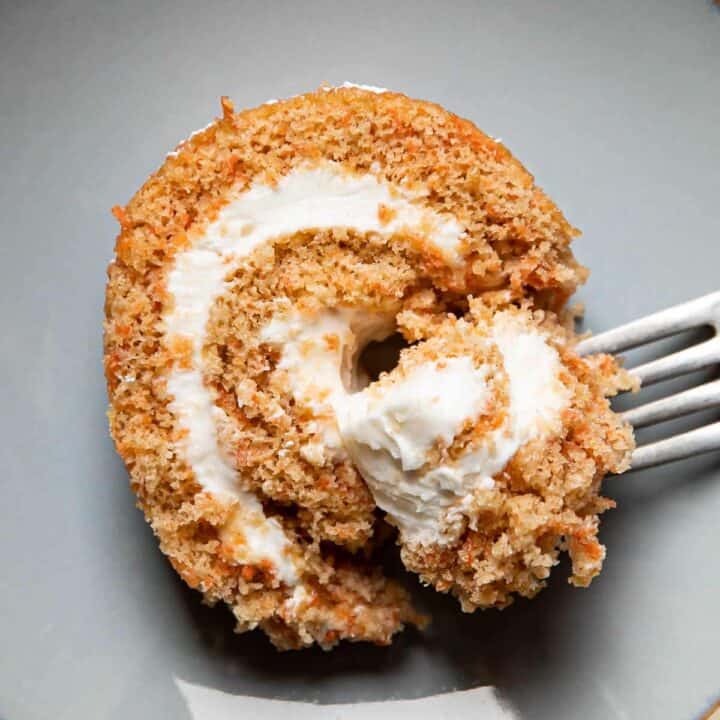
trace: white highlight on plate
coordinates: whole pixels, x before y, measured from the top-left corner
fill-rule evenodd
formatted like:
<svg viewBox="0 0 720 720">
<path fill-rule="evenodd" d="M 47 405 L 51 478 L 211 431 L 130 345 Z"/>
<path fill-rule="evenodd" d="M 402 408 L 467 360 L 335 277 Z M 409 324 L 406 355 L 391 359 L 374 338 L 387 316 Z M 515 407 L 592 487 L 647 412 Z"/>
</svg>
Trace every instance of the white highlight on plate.
<svg viewBox="0 0 720 720">
<path fill-rule="evenodd" d="M 279 180 L 275 186 L 258 183 L 228 202 L 202 234 L 191 237 L 191 247 L 178 253 L 168 277 L 168 290 L 174 297 L 174 304 L 164 318 L 166 339 L 187 338 L 192 344 L 192 368 L 175 367 L 168 377 L 168 391 L 173 397 L 170 408 L 187 434 L 180 444 L 199 484 L 219 498 L 239 501 L 234 522 L 238 529 L 244 524 L 248 529 L 246 543 L 237 558 L 238 562 L 272 561 L 283 581 L 293 584 L 297 579 L 287 556 L 288 543 L 279 524 L 264 517 L 259 501 L 250 493 L 240 490 L 236 480 L 236 471 L 219 447 L 216 434 L 217 410 L 212 392 L 204 385 L 202 374 L 202 350 L 207 322 L 213 303 L 224 291 L 226 275 L 258 246 L 275 238 L 310 229 L 349 227 L 361 232 L 375 232 L 387 236 L 406 228 L 422 231 L 424 239 L 452 257 L 456 254 L 464 231 L 454 218 L 442 216 L 423 205 L 420 193 L 392 186 L 371 174 L 353 175 L 334 163 L 326 162 L 318 166 L 297 168 Z M 391 219 L 385 223 L 380 219 L 382 206 L 390 210 Z"/>
<path fill-rule="evenodd" d="M 452 718 L 476 718 L 480 720 L 518 720 L 516 713 L 499 699 L 498 693 L 493 685 L 434 695 L 418 699 L 365 702 L 350 704 L 319 704 L 312 702 L 278 700 L 244 695 L 238 695 L 195 684 L 174 676 L 174 682 L 185 702 L 193 720 L 236 720 L 241 717 L 269 719 L 278 719 L 292 716 L 293 720 L 366 720 L 371 716 L 376 720 L 421 720 Z"/>
</svg>

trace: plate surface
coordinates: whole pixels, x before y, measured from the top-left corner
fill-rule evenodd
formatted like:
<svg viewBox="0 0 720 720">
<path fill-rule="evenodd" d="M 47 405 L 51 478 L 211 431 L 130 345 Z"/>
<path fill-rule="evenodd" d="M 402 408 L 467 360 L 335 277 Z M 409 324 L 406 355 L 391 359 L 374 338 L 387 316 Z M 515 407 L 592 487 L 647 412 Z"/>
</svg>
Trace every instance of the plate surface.
<svg viewBox="0 0 720 720">
<path fill-rule="evenodd" d="M 258 717 L 309 716 L 307 707 L 265 703 L 264 699 L 337 703 L 421 698 L 442 692 L 486 688 L 409 704 L 332 710 L 332 717 L 434 717 L 443 709 L 457 717 L 609 720 L 648 717 L 660 720 L 697 717 L 720 696 L 720 454 L 607 481 L 619 509 L 607 515 L 601 537 L 609 548 L 605 571 L 586 592 L 569 588 L 560 567 L 550 588 L 534 602 L 519 602 L 507 611 L 462 616 L 449 599 L 419 592 L 436 617 L 426 635 L 408 632 L 389 648 L 345 646 L 333 653 L 276 654 L 260 635 L 233 636 L 228 612 L 204 608 L 172 573 L 137 509 L 106 431 L 104 384 L 101 369 L 101 323 L 105 272 L 117 229 L 109 207 L 126 201 L 177 142 L 218 113 L 221 93 L 242 107 L 344 80 L 380 85 L 439 102 L 502 139 L 585 234 L 575 251 L 594 273 L 579 298 L 587 303 L 586 327 L 599 330 L 718 288 L 720 257 L 720 12 L 709 0 L 485 2 L 256 3 L 209 0 L 203 3 L 62 1 L 0 4 L 0 313 L 2 317 L 0 527 L 0 716 L 8 720 L 126 718 L 223 718 L 245 710 Z"/>
</svg>

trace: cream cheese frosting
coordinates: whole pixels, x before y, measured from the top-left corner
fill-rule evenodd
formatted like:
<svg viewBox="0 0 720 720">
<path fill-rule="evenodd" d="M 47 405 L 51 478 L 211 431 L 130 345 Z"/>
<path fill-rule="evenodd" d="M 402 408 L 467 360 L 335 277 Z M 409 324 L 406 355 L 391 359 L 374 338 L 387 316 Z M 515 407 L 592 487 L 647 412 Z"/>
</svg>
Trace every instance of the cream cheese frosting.
<svg viewBox="0 0 720 720">
<path fill-rule="evenodd" d="M 503 469 L 516 450 L 554 420 L 568 399 L 558 378 L 559 358 L 540 333 L 517 327 L 509 317 L 497 317 L 491 337 L 500 349 L 511 384 L 509 422 L 484 443 L 453 463 L 424 470 L 424 457 L 437 440 L 450 444 L 464 422 L 480 415 L 488 398 L 487 367 L 474 368 L 470 357 L 448 359 L 443 366 L 424 365 L 380 394 L 371 385 L 363 391 L 354 358 L 365 343 L 387 336 L 394 328 L 393 318 L 358 309 L 334 308 L 307 318 L 291 311 L 279 312 L 261 332 L 260 339 L 282 349 L 278 370 L 286 372 L 293 397 L 310 408 L 320 424 L 322 441 L 299 449 L 316 466 L 347 450 L 367 481 L 377 503 L 399 527 L 405 542 L 448 542 L 453 536 L 451 519 L 474 489 L 493 487 L 493 476 Z M 294 170 L 273 185 L 258 183 L 230 200 L 206 229 L 192 237 L 190 247 L 179 253 L 167 281 L 175 302 L 165 317 L 165 339 L 188 338 L 192 345 L 192 367 L 174 367 L 168 378 L 169 405 L 187 435 L 178 444 L 203 490 L 236 506 L 222 537 L 235 547 L 235 560 L 244 563 L 271 562 L 280 581 L 295 585 L 299 575 L 290 554 L 290 544 L 278 522 L 265 516 L 258 498 L 238 486 L 236 470 L 218 442 L 216 425 L 224 419 L 211 390 L 204 385 L 202 369 L 205 328 L 213 303 L 226 289 L 225 277 L 259 245 L 300 230 L 342 227 L 389 236 L 401 229 L 416 229 L 452 262 L 457 261 L 463 230 L 455 219 L 439 215 L 422 204 L 422 194 L 390 185 L 373 174 L 353 175 L 330 162 Z"/>
<path fill-rule="evenodd" d="M 364 445 L 372 451 L 381 450 L 390 456 L 400 469 L 405 472 L 419 469 L 426 463 L 428 454 L 438 441 L 442 441 L 446 446 L 450 444 L 466 420 L 477 417 L 487 404 L 490 395 L 487 379 L 489 367 L 475 368 L 472 357 L 462 356 L 439 361 L 428 361 L 415 367 L 401 379 L 386 387 L 374 384 L 363 391 L 347 397 L 344 403 L 336 403 L 342 435 L 354 445 Z"/>
<path fill-rule="evenodd" d="M 447 395 L 441 404 L 456 413 L 438 412 L 434 403 L 417 402 L 411 422 L 403 421 L 393 410 L 392 392 L 378 399 L 373 412 L 356 412 L 342 417 L 343 433 L 353 458 L 369 485 L 377 503 L 399 527 L 403 541 L 417 544 L 446 543 L 455 539 L 462 528 L 464 514 L 474 521 L 466 502 L 476 490 L 493 488 L 494 480 L 521 446 L 541 434 L 552 431 L 560 421 L 560 413 L 569 401 L 569 391 L 560 379 L 560 360 L 557 352 L 540 332 L 526 327 L 503 312 L 494 319 L 490 337 L 502 354 L 504 368 L 508 376 L 510 401 L 506 423 L 486 437 L 479 445 L 453 462 L 424 470 L 416 463 L 403 463 L 403 455 L 418 458 L 426 456 L 429 436 L 448 444 L 460 428 L 463 420 L 478 417 L 488 398 L 487 380 L 489 368 L 458 360 L 443 374 L 427 370 L 422 373 L 423 387 L 418 386 L 418 376 L 398 380 L 406 388 L 395 393 L 431 398 L 438 394 Z M 410 443 L 416 446 L 399 455 L 395 448 Z M 353 399 L 362 408 L 366 401 Z M 371 387 L 360 395 L 373 392 Z"/>
<path fill-rule="evenodd" d="M 216 405 L 212 391 L 204 385 L 202 369 L 205 329 L 213 303 L 226 289 L 225 277 L 259 245 L 302 230 L 347 227 L 363 232 L 375 232 L 388 237 L 402 229 L 414 230 L 447 256 L 450 262 L 457 261 L 464 230 L 454 218 L 438 214 L 424 205 L 421 193 L 390 184 L 372 174 L 356 175 L 331 162 L 297 168 L 274 184 L 256 183 L 230 200 L 220 211 L 216 220 L 190 238 L 190 246 L 178 253 L 166 282 L 174 302 L 164 317 L 166 342 L 170 345 L 177 339 L 189 339 L 192 349 L 191 367 L 176 365 L 168 375 L 167 390 L 172 397 L 169 407 L 186 433 L 178 445 L 202 488 L 220 499 L 237 505 L 227 538 L 244 536 L 245 543 L 237 543 L 236 561 L 241 562 L 271 562 L 280 579 L 289 584 L 295 583 L 298 577 L 293 564 L 288 558 L 289 544 L 278 522 L 265 517 L 257 497 L 239 488 L 236 470 L 220 448 L 217 437 L 217 424 L 222 412 Z"/>
<path fill-rule="evenodd" d="M 463 473 L 456 476 L 442 472 L 441 468 L 422 470 L 433 447 L 439 442 L 450 445 L 465 423 L 478 417 L 486 407 L 490 397 L 488 378 L 491 369 L 487 366 L 475 367 L 472 357 L 464 356 L 441 361 L 429 361 L 421 364 L 382 390 L 374 386 L 349 397 L 338 409 L 339 424 L 350 455 L 368 484 L 376 502 L 399 527 L 405 542 L 438 542 L 443 534 L 442 523 L 444 512 L 471 490 Z"/>
<path fill-rule="evenodd" d="M 287 373 L 289 386 L 295 399 L 312 410 L 323 436 L 323 446 L 305 451 L 321 453 L 324 460 L 324 450 L 332 450 L 334 457 L 343 446 L 336 420 L 338 410 L 350 391 L 357 390 L 364 382 L 357 366 L 357 355 L 368 342 L 385 339 L 395 329 L 394 317 L 353 308 L 337 308 L 322 311 L 311 318 L 291 311 L 287 316 L 277 316 L 261 330 L 260 339 L 264 342 L 282 347 L 282 355 L 277 368 Z M 323 464 L 312 457 L 305 458 L 315 464 Z"/>
<path fill-rule="evenodd" d="M 370 85 L 362 84 L 358 84 L 347 81 L 344 81 L 340 87 L 345 88 L 353 88 L 363 90 L 374 93 L 379 94 L 389 92 L 387 88 Z"/>
<path fill-rule="evenodd" d="M 280 366 L 291 367 L 294 377 L 290 385 L 298 400 L 303 401 L 303 389 L 310 387 L 333 409 L 340 439 L 369 486 L 376 502 L 399 528 L 404 542 L 419 544 L 445 544 L 454 540 L 462 529 L 464 518 L 474 521 L 467 501 L 476 490 L 493 488 L 495 475 L 499 474 L 523 444 L 544 433 L 552 432 L 560 422 L 560 413 L 569 401 L 569 391 L 560 379 L 561 359 L 542 333 L 522 323 L 507 312 L 496 315 L 488 338 L 499 348 L 509 383 L 509 404 L 506 422 L 457 460 L 434 467 L 424 467 L 430 450 L 439 441 L 448 446 L 466 422 L 479 418 L 491 396 L 488 381 L 492 369 L 484 365 L 475 368 L 471 358 L 465 356 L 420 364 L 407 374 L 396 373 L 391 386 L 372 384 L 354 395 L 342 378 L 350 369 L 343 361 L 346 347 L 355 347 L 349 311 L 325 311 L 311 318 L 296 316 L 282 326 L 295 329 L 289 334 L 278 333 L 274 320 L 265 336 L 284 348 Z M 309 363 L 296 356 L 292 338 L 304 337 L 308 328 L 326 327 L 330 322 L 342 345 L 330 353 L 318 345 Z"/>
</svg>

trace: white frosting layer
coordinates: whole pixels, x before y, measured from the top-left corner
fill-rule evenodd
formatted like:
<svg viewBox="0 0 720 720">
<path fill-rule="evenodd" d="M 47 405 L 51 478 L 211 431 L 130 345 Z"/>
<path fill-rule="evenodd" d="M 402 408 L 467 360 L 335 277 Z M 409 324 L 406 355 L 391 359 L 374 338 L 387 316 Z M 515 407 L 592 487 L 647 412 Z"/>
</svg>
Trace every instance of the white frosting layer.
<svg viewBox="0 0 720 720">
<path fill-rule="evenodd" d="M 570 401 L 570 391 L 560 378 L 561 362 L 557 352 L 540 332 L 522 327 L 511 314 L 500 313 L 494 320 L 492 336 L 503 356 L 504 366 L 510 381 L 510 433 L 518 447 L 538 435 L 555 431 L 559 427 L 561 413 Z M 516 449 L 507 448 L 505 454 L 509 452 L 508 461 Z"/>
<path fill-rule="evenodd" d="M 448 447 L 467 421 L 475 419 L 482 413 L 490 397 L 487 366 L 475 368 L 472 358 L 465 356 L 446 360 L 441 368 L 435 361 L 421 364 L 386 388 L 371 386 L 364 391 L 347 398 L 345 404 L 338 408 L 340 427 L 350 455 L 367 482 L 377 504 L 388 513 L 400 529 L 405 542 L 439 542 L 444 535 L 441 527 L 445 511 L 470 491 L 465 472 L 457 470 L 445 472 L 441 467 L 428 472 L 419 470 L 427 463 L 429 451 L 440 441 Z"/>
<path fill-rule="evenodd" d="M 511 316 L 500 314 L 494 324 L 491 336 L 501 352 L 510 387 L 508 422 L 489 435 L 482 444 L 452 463 L 422 471 L 416 467 L 404 467 L 393 450 L 399 443 L 418 443 L 414 451 L 418 457 L 422 456 L 429 436 L 434 433 L 447 444 L 463 424 L 457 420 L 479 415 L 488 396 L 486 367 L 475 368 L 470 364 L 455 368 L 456 376 L 439 379 L 430 372 L 423 374 L 427 379 L 426 387 L 411 387 L 406 390 L 429 397 L 439 392 L 448 394 L 446 403 L 456 409 L 458 415 L 444 415 L 448 422 L 443 433 L 438 426 L 440 419 L 431 406 L 418 403 L 412 426 L 382 421 L 383 436 L 377 436 L 378 424 L 372 414 L 357 415 L 354 423 L 342 426 L 350 452 L 370 486 L 376 501 L 398 525 L 403 541 L 420 544 L 451 542 L 463 527 L 462 516 L 466 514 L 468 501 L 475 490 L 493 488 L 494 476 L 501 472 L 520 447 L 540 433 L 552 431 L 569 399 L 569 391 L 559 378 L 560 361 L 556 350 L 547 343 L 543 335 L 518 324 Z M 391 418 L 390 406 L 383 411 Z"/>
<path fill-rule="evenodd" d="M 314 464 L 322 464 L 325 449 L 335 451 L 343 447 L 336 421 L 337 410 L 350 391 L 358 389 L 362 380 L 357 368 L 357 354 L 368 342 L 386 338 L 394 330 L 394 318 L 357 309 L 339 308 L 324 311 L 311 318 L 292 313 L 284 317 L 277 316 L 262 330 L 260 338 L 265 342 L 282 347 L 282 355 L 277 367 L 287 372 L 290 388 L 295 399 L 312 410 L 322 432 L 323 446 L 306 448 L 306 454 L 321 453 L 320 457 L 310 455 L 307 459 Z"/>
<path fill-rule="evenodd" d="M 489 397 L 487 378 L 488 368 L 475 368 L 471 356 L 448 358 L 441 365 L 436 362 L 426 362 L 414 368 L 406 375 L 388 387 L 373 385 L 363 391 L 345 398 L 337 407 L 343 437 L 357 447 L 365 446 L 371 451 L 380 451 L 390 456 L 401 471 L 415 471 L 427 462 L 428 453 L 439 440 L 448 446 L 467 420 L 477 417 L 486 405 Z"/>
<path fill-rule="evenodd" d="M 216 420 L 225 413 L 215 405 L 211 393 L 205 388 L 200 369 L 172 371 L 168 379 L 168 391 L 175 397 L 168 406 L 178 417 L 181 426 L 189 431 L 182 444 L 186 460 L 193 470 L 197 483 L 220 499 L 232 502 L 237 501 L 237 506 L 222 536 L 234 547 L 234 556 L 237 563 L 258 564 L 270 560 L 279 579 L 289 584 L 298 580 L 294 566 L 288 554 L 287 540 L 281 527 L 277 521 L 264 515 L 262 505 L 253 494 L 241 489 L 236 482 L 236 472 L 229 459 L 221 451 L 216 440 Z"/>
<path fill-rule="evenodd" d="M 167 153 L 167 157 L 177 157 L 179 154 L 181 148 L 194 137 L 200 134 L 209 128 L 215 121 L 211 121 L 211 122 L 200 128 L 194 131 L 184 140 L 179 143 L 175 150 Z"/>
<path fill-rule="evenodd" d="M 284 347 L 281 365 L 294 368 L 291 386 L 300 400 L 306 387 L 326 397 L 336 416 L 343 443 L 368 484 L 376 502 L 400 528 L 403 541 L 416 544 L 445 543 L 452 541 L 463 527 L 463 516 L 472 515 L 468 502 L 476 489 L 492 489 L 495 477 L 523 444 L 544 432 L 551 432 L 558 425 L 561 411 L 569 401 L 569 391 L 560 379 L 560 358 L 541 333 L 528 328 L 508 314 L 497 315 L 490 336 L 501 352 L 510 387 L 507 422 L 486 437 L 484 442 L 454 462 L 423 470 L 430 449 L 439 441 L 448 446 L 468 419 L 478 418 L 490 399 L 489 366 L 475 367 L 469 357 L 445 359 L 443 367 L 428 361 L 404 375 L 395 370 L 392 385 L 383 387 L 374 384 L 355 394 L 348 393 L 348 383 L 340 379 L 350 366 L 342 362 L 344 349 L 356 345 L 348 315 L 325 312 L 311 319 L 296 316 L 284 326 L 295 328 L 296 338 L 305 335 L 301 327 L 316 328 L 331 323 L 343 345 L 321 360 L 322 346 L 318 345 L 309 363 L 296 355 L 292 342 L 284 346 L 286 334 L 274 334 L 274 341 Z"/>
<path fill-rule="evenodd" d="M 376 86 L 353 83 L 346 81 L 339 87 L 348 88 L 354 88 L 359 89 L 378 94 L 388 92 L 388 89 L 386 88 Z"/>
<path fill-rule="evenodd" d="M 272 186 L 257 183 L 228 203 L 201 236 L 191 237 L 191 246 L 178 254 L 168 277 L 168 288 L 174 297 L 174 304 L 165 317 L 165 333 L 169 344 L 177 337 L 188 338 L 192 345 L 192 364 L 190 368 L 174 367 L 168 379 L 168 392 L 174 397 L 169 406 L 187 433 L 179 445 L 201 486 L 218 497 L 239 502 L 234 521 L 235 535 L 239 538 L 238 528 L 245 527 L 245 544 L 237 550 L 238 562 L 271 562 L 282 580 L 288 583 L 296 582 L 295 571 L 287 556 L 288 542 L 279 524 L 264 517 L 260 504 L 255 497 L 239 488 L 235 469 L 219 448 L 216 431 L 217 410 L 212 392 L 204 385 L 202 374 L 202 351 L 206 325 L 213 302 L 225 291 L 225 277 L 256 247 L 275 238 L 308 229 L 351 227 L 360 232 L 375 232 L 388 236 L 404 228 L 415 230 L 447 254 L 450 259 L 455 257 L 464 231 L 454 219 L 441 216 L 424 206 L 418 194 L 396 188 L 370 174 L 359 176 L 351 175 L 331 162 L 318 167 L 296 169 Z M 381 206 L 389 209 L 393 218 L 384 224 L 381 219 Z"/>
</svg>

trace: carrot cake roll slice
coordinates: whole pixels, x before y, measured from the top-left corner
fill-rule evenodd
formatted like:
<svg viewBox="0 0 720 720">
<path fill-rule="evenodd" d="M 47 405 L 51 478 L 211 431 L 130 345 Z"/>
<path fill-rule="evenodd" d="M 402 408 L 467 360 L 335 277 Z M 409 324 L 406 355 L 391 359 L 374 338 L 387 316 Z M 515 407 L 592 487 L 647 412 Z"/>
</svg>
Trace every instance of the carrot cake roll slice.
<svg viewBox="0 0 720 720">
<path fill-rule="evenodd" d="M 631 431 L 611 412 L 606 397 L 630 380 L 609 356 L 581 359 L 573 352 L 574 336 L 561 322 L 566 302 L 587 274 L 569 249 L 576 231 L 504 146 L 437 105 L 370 87 L 329 88 L 237 113 L 225 98 L 221 117 L 180 145 L 125 206 L 114 208 L 121 227 L 107 278 L 105 356 L 111 432 L 139 502 L 173 568 L 210 603 L 225 602 L 236 616 L 238 632 L 260 627 L 278 648 L 331 647 L 343 639 L 387 644 L 404 625 L 425 623 L 400 584 L 384 576 L 374 553 L 395 528 L 403 562 L 425 582 L 457 595 L 465 609 L 508 604 L 514 592 L 531 596 L 541 587 L 563 547 L 573 558 L 573 582 L 585 585 L 600 568 L 605 549 L 597 542 L 598 513 L 612 504 L 598 495 L 603 474 L 624 469 L 632 446 Z M 406 344 L 397 366 L 371 378 L 361 358 L 366 346 L 393 336 Z"/>
</svg>

